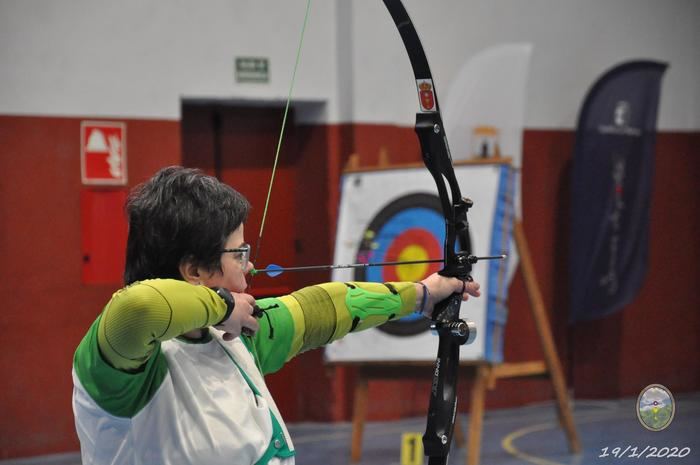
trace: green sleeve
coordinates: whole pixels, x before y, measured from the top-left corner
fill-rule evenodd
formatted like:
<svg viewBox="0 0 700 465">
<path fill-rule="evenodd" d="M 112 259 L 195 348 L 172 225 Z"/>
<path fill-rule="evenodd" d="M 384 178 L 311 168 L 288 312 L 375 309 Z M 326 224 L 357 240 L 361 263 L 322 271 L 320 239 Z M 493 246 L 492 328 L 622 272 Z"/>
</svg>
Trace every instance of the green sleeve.
<svg viewBox="0 0 700 465">
<path fill-rule="evenodd" d="M 415 284 L 410 282 L 390 283 L 362 283 L 358 282 L 342 283 L 334 282 L 307 287 L 289 295 L 278 298 L 259 299 L 256 304 L 266 312 L 260 320 L 260 329 L 251 340 L 244 340 L 253 351 L 264 374 L 275 372 L 281 368 L 285 362 L 302 352 L 319 347 L 341 338 L 350 333 L 381 325 L 387 321 L 410 314 L 416 306 L 416 293 Z"/>
<path fill-rule="evenodd" d="M 101 353 L 109 364 L 119 370 L 130 371 L 138 369 L 145 364 L 161 342 L 176 337 L 194 329 L 202 328 L 217 324 L 226 314 L 226 304 L 215 292 L 204 286 L 196 286 L 183 281 L 168 279 L 156 279 L 138 282 L 115 293 L 103 312 L 97 331 L 97 342 Z"/>
<path fill-rule="evenodd" d="M 126 372 L 115 368 L 105 361 L 98 347 L 98 327 L 105 314 L 101 314 L 94 322 L 75 352 L 73 366 L 80 383 L 94 401 L 103 409 L 114 416 L 130 418 L 137 414 L 153 397 L 161 385 L 167 373 L 167 363 L 164 356 L 161 352 L 159 343 L 155 348 L 150 358 L 140 369 L 132 372 Z"/>
</svg>

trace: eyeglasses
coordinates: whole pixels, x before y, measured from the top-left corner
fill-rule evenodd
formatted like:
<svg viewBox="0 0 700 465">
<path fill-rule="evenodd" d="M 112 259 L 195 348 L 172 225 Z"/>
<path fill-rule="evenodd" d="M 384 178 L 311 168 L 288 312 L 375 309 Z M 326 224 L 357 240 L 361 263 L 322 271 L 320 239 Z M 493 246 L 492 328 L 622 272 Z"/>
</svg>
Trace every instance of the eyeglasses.
<svg viewBox="0 0 700 465">
<path fill-rule="evenodd" d="M 246 270 L 249 260 L 251 248 L 250 244 L 244 244 L 240 247 L 229 249 L 224 249 L 220 252 L 225 253 L 234 253 L 234 257 L 241 265 L 244 271 Z"/>
</svg>

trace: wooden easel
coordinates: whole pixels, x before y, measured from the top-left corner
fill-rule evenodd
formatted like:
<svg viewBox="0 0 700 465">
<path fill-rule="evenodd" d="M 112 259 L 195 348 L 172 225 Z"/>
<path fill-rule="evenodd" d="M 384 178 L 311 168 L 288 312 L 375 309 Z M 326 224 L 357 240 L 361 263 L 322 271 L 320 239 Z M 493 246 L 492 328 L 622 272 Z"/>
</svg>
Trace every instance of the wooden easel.
<svg viewBox="0 0 700 465">
<path fill-rule="evenodd" d="M 498 379 L 523 377 L 546 376 L 551 380 L 556 399 L 559 421 L 567 436 L 570 452 L 575 453 L 582 451 L 567 393 L 566 383 L 551 331 L 547 313 L 539 286 L 522 222 L 516 221 L 514 225 L 514 237 L 519 256 L 519 265 L 524 278 L 531 310 L 544 355 L 544 360 L 513 363 L 467 362 L 460 364 L 460 372 L 465 372 L 476 380 L 472 387 L 466 463 L 470 465 L 478 465 L 480 455 L 481 439 L 486 391 L 494 389 Z M 421 372 L 426 373 L 425 367 L 432 364 L 416 362 L 408 363 L 385 363 L 357 364 L 358 370 L 354 392 L 353 420 L 351 450 L 351 463 L 358 463 L 361 457 L 362 439 L 368 404 L 367 388 L 369 379 L 383 379 L 416 378 L 416 372 L 413 368 L 422 368 Z M 379 158 L 379 166 L 370 169 L 383 169 L 414 166 L 413 165 L 389 166 L 387 152 L 382 148 Z M 346 172 L 359 171 L 359 156 L 352 155 L 346 168 Z M 463 442 L 462 431 L 456 422 L 455 438 L 458 446 Z M 486 159 L 475 163 L 509 163 L 508 160 Z M 366 171 L 371 168 L 365 167 L 361 171 Z"/>
</svg>

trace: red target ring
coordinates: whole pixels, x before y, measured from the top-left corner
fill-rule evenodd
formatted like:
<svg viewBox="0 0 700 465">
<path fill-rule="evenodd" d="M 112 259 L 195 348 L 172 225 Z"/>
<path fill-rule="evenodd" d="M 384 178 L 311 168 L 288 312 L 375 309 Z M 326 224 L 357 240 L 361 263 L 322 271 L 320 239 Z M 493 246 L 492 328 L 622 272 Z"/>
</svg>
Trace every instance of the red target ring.
<svg viewBox="0 0 700 465">
<path fill-rule="evenodd" d="M 427 260 L 436 257 L 440 257 L 442 253 L 442 246 L 433 233 L 422 228 L 411 228 L 404 231 L 394 239 L 387 249 L 384 261 L 412 261 Z M 440 263 L 425 263 L 387 267 L 383 268 L 383 281 L 418 281 L 441 269 Z"/>
</svg>

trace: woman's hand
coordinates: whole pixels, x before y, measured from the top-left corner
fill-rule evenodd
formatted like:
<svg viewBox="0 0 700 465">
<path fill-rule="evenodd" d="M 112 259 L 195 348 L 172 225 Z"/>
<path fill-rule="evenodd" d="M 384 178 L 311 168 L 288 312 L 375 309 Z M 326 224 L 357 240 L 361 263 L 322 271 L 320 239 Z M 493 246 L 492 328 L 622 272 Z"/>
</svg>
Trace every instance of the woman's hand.
<svg viewBox="0 0 700 465">
<path fill-rule="evenodd" d="M 224 332 L 223 337 L 224 341 L 230 341 L 239 336 L 243 332 L 249 335 L 253 335 L 259 328 L 258 320 L 253 316 L 253 312 L 255 304 L 255 298 L 251 295 L 243 293 L 232 293 L 234 300 L 234 307 L 232 312 L 227 320 L 214 327 Z"/>
<path fill-rule="evenodd" d="M 417 304 L 416 311 L 421 310 L 422 314 L 428 318 L 432 317 L 434 306 L 438 303 L 446 299 L 455 293 L 461 293 L 463 302 L 468 300 L 469 296 L 478 297 L 481 295 L 479 290 L 480 284 L 474 281 L 463 281 L 456 278 L 450 278 L 434 273 L 421 281 L 425 288 L 419 283 L 416 284 L 417 294 Z M 424 289 L 427 289 L 428 295 L 424 299 Z M 425 300 L 425 304 L 423 308 L 421 307 Z"/>
</svg>

